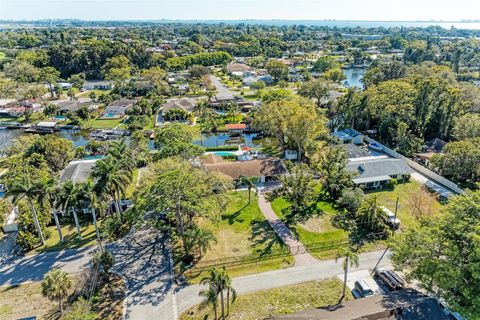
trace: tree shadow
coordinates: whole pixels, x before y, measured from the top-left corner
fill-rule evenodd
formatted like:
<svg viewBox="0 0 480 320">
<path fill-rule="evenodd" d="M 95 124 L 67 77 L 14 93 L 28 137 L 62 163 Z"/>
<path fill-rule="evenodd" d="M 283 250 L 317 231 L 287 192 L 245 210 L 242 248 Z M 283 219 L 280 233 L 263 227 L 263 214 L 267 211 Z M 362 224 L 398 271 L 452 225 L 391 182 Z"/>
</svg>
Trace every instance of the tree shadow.
<svg viewBox="0 0 480 320">
<path fill-rule="evenodd" d="M 250 203 L 247 203 L 241 208 L 235 212 L 231 214 L 226 214 L 221 216 L 222 219 L 224 220 L 228 220 L 229 225 L 231 225 L 235 223 L 236 222 L 242 222 L 245 220 L 240 220 L 237 218 L 241 215 L 242 211 L 250 205 Z"/>
<path fill-rule="evenodd" d="M 271 254 L 274 250 L 275 245 L 285 246 L 274 230 L 266 220 L 256 219 L 251 222 L 251 235 L 250 239 L 252 242 L 254 247 L 258 247 L 258 252 L 261 257 Z"/>
</svg>

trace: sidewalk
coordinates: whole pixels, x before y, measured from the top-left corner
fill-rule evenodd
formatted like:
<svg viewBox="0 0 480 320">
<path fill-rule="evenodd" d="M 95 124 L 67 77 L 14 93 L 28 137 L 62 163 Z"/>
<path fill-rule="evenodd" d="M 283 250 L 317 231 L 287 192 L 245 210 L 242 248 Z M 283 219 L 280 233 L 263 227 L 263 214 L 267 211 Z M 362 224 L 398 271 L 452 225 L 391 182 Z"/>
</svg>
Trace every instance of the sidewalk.
<svg viewBox="0 0 480 320">
<path fill-rule="evenodd" d="M 295 266 L 299 266 L 311 264 L 317 260 L 309 254 L 303 244 L 294 237 L 289 229 L 277 216 L 273 210 L 270 204 L 267 200 L 262 193 L 259 193 L 258 201 L 259 207 L 263 214 L 277 234 L 288 247 L 291 253 L 294 257 L 295 262 Z"/>
</svg>

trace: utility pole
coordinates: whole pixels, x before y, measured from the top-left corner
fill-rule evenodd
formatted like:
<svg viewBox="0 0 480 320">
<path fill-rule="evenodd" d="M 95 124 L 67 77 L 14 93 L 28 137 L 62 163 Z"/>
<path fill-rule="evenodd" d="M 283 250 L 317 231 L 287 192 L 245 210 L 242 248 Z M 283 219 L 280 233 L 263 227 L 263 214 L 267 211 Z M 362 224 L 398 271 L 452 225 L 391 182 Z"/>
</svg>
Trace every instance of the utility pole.
<svg viewBox="0 0 480 320">
<path fill-rule="evenodd" d="M 397 219 L 397 213 L 399 205 L 399 197 L 397 196 L 395 208 L 395 214 L 393 224 L 394 224 L 392 230 L 392 237 L 394 237 L 396 228 L 395 223 Z"/>
</svg>

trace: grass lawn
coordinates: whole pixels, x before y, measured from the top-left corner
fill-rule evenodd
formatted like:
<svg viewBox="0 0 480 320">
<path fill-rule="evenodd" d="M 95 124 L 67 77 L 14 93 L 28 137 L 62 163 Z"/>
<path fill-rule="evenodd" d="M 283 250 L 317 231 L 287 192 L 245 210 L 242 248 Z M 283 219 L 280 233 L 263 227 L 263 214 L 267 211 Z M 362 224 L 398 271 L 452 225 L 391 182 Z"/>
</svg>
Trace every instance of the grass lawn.
<svg viewBox="0 0 480 320">
<path fill-rule="evenodd" d="M 57 251 L 67 249 L 71 249 L 84 247 L 91 246 L 96 244 L 96 236 L 95 229 L 93 224 L 80 223 L 82 237 L 82 241 L 78 238 L 76 228 L 74 224 L 62 224 L 61 222 L 64 241 L 62 242 L 59 241 L 59 236 L 55 225 L 47 227 L 51 235 L 46 241 L 45 245 L 34 249 L 29 253 L 37 253 L 51 251 Z"/>
<path fill-rule="evenodd" d="M 239 296 L 235 302 L 231 307 L 228 319 L 235 320 L 247 320 L 264 319 L 276 316 L 293 313 L 307 309 L 311 309 L 329 305 L 337 302 L 342 290 L 342 282 L 337 279 L 330 279 L 322 281 L 313 281 L 302 284 L 267 290 Z M 180 320 L 209 320 L 213 319 L 213 311 L 211 306 L 204 307 L 196 306 L 182 314 Z M 347 300 L 353 299 L 349 291 L 347 291 Z M 220 316 L 220 307 L 218 310 Z"/>
<path fill-rule="evenodd" d="M 383 190 L 368 192 L 366 196 L 377 196 L 378 203 L 395 213 L 395 206 L 397 197 L 399 197 L 399 206 L 397 214 L 401 222 L 401 229 L 413 226 L 417 223 L 412 213 L 414 207 L 411 200 L 412 196 L 421 192 L 422 184 L 416 181 L 411 181 L 407 183 L 397 185 L 394 190 Z M 432 209 L 433 213 L 437 213 L 442 209 L 443 205 L 432 195 L 430 199 L 427 200 Z"/>
<path fill-rule="evenodd" d="M 285 256 L 280 258 L 237 267 L 226 267 L 231 275 L 236 275 L 259 272 L 287 267 L 293 264 L 293 259 L 287 252 L 273 230 L 265 219 L 258 206 L 257 198 L 252 191 L 252 201 L 248 206 L 248 191 L 241 191 L 239 192 L 232 192 L 227 195 L 228 199 L 228 204 L 224 214 L 217 224 L 205 219 L 200 222 L 200 226 L 213 232 L 217 240 L 205 254 L 199 262 L 199 266 L 208 261 L 252 255 L 259 255 L 263 254 L 268 255 L 269 252 L 285 252 Z M 199 278 L 198 272 L 193 269 L 191 274 L 194 282 Z"/>
<path fill-rule="evenodd" d="M 41 294 L 41 282 L 33 282 L 15 286 L 10 286 L 0 287 L 0 319 L 6 320 L 10 320 L 33 316 L 37 316 L 37 319 L 43 319 L 46 315 L 54 313 L 56 311 L 57 303 L 53 303 Z"/>
<path fill-rule="evenodd" d="M 103 94 L 107 94 L 111 91 L 109 90 L 91 90 L 83 92 L 82 92 L 77 96 L 80 98 L 89 98 L 89 96 L 91 92 L 95 92 L 96 96 L 98 97 Z"/>
<path fill-rule="evenodd" d="M 324 201 L 318 201 L 316 204 L 315 213 L 311 214 L 295 224 L 290 224 L 289 226 L 292 231 L 297 234 L 299 239 L 305 245 L 322 242 L 342 240 L 347 238 L 347 233 L 342 229 L 337 228 L 333 226 L 331 220 L 336 213 L 336 209 L 329 203 Z M 290 203 L 283 198 L 279 197 L 274 200 L 271 204 L 273 209 L 279 218 L 283 220 L 287 220 L 289 211 Z"/>
<path fill-rule="evenodd" d="M 85 127 L 103 129 L 109 128 L 112 129 L 116 127 L 121 124 L 124 120 L 124 118 L 116 119 L 101 119 L 95 118 L 97 119 L 92 119 L 88 121 L 85 123 Z"/>
<path fill-rule="evenodd" d="M 133 172 L 132 182 L 127 188 L 125 193 L 127 198 L 132 198 L 137 184 L 138 178 L 138 168 L 135 168 Z"/>
</svg>

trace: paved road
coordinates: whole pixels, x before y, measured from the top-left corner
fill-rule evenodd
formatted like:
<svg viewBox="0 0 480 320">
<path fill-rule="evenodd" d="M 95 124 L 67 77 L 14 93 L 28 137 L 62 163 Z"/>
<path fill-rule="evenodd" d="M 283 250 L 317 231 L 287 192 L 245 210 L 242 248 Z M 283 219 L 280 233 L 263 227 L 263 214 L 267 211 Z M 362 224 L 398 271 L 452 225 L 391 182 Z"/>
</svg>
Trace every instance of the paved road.
<svg viewBox="0 0 480 320">
<path fill-rule="evenodd" d="M 324 261 L 317 261 L 307 265 L 297 266 L 290 268 L 240 277 L 233 279 L 233 285 L 238 294 L 243 294 L 285 286 L 303 283 L 308 281 L 321 280 L 334 277 L 342 272 L 342 261 L 335 262 L 335 260 L 326 260 Z M 201 303 L 202 299 L 198 293 L 204 288 L 199 285 L 195 285 L 179 289 L 176 294 L 178 313 L 180 314 L 195 305 Z M 384 252 L 383 250 L 359 254 L 359 267 L 350 269 L 353 271 L 373 269 Z M 383 258 L 378 266 L 386 267 L 390 267 L 389 253 Z M 159 314 L 157 319 L 170 319 L 168 314 Z"/>
<path fill-rule="evenodd" d="M 227 88 L 216 76 L 212 75 L 209 75 L 210 79 L 212 83 L 215 87 L 217 91 L 216 97 L 221 100 L 229 100 L 234 99 L 234 93 Z"/>
<path fill-rule="evenodd" d="M 17 235 L 17 232 L 12 232 L 4 234 L 2 238 L 0 238 L 0 265 L 1 265 L 12 257 L 14 253 L 15 243 Z"/>
<path fill-rule="evenodd" d="M 165 246 L 166 238 L 162 236 L 152 228 L 146 227 L 142 227 L 141 229 L 132 231 L 124 239 L 108 246 L 115 257 L 116 262 L 114 270 L 123 276 L 127 283 L 127 294 L 125 316 L 126 319 L 142 320 L 153 319 L 174 319 L 173 306 L 173 285 L 169 253 Z M 166 318 L 158 317 L 159 314 L 164 314 Z"/>
<path fill-rule="evenodd" d="M 87 266 L 92 254 L 96 249 L 96 247 L 87 247 L 89 248 L 73 249 L 56 252 L 50 252 L 38 254 L 37 255 L 15 258 L 1 264 L 0 267 L 0 286 L 4 285 L 17 284 L 30 281 L 37 281 L 42 279 L 45 273 L 54 268 L 60 268 L 70 273 L 78 273 Z"/>
</svg>

